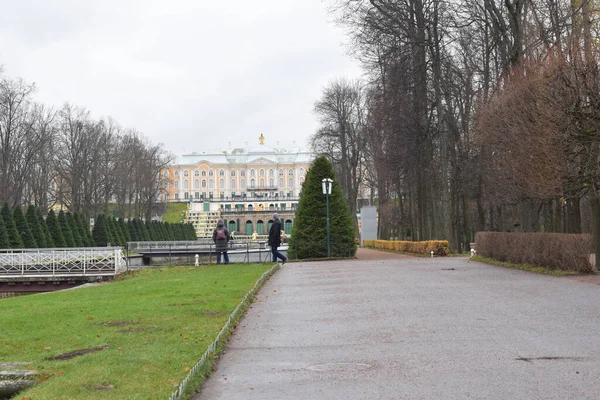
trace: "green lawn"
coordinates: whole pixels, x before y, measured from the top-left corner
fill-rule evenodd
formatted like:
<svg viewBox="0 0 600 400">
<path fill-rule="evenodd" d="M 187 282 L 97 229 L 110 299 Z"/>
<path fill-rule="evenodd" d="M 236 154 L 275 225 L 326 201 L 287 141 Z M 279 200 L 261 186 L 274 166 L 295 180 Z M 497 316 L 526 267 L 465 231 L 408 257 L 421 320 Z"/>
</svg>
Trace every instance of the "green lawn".
<svg viewBox="0 0 600 400">
<path fill-rule="evenodd" d="M 26 361 L 42 375 L 42 382 L 18 396 L 37 399 L 167 399 L 213 341 L 233 310 L 262 274 L 270 268 L 270 264 L 234 264 L 229 266 L 191 267 L 178 267 L 142 270 L 98 286 L 58 292 L 17 297 L 0 300 L 0 362 Z M 73 351 L 94 348 L 104 349 L 62 360 L 48 360 Z"/>
<path fill-rule="evenodd" d="M 186 203 L 167 203 L 166 207 L 166 211 L 162 218 L 163 222 L 175 223 L 184 222 L 185 211 L 187 210 L 188 204 Z"/>
</svg>

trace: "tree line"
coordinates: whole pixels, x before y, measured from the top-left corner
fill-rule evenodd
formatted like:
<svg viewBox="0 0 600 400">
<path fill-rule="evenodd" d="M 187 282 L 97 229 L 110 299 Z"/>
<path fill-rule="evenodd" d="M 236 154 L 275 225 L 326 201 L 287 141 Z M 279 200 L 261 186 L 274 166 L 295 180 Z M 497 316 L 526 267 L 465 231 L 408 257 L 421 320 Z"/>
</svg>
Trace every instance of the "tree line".
<svg viewBox="0 0 600 400">
<path fill-rule="evenodd" d="M 45 248 L 102 247 L 109 245 L 117 246 L 123 246 L 130 241 L 158 241 L 181 240 L 196 240 L 196 233 L 192 224 L 174 223 L 169 223 L 157 221 L 143 221 L 139 219 L 131 219 L 126 221 L 122 218 L 116 218 L 102 214 L 97 216 L 92 230 L 90 230 L 86 217 L 80 213 L 65 212 L 62 208 L 57 214 L 51 209 L 45 216 L 38 207 L 30 204 L 24 214 L 20 206 L 12 208 L 5 202 L 0 212 L 0 249 Z"/>
<path fill-rule="evenodd" d="M 6 202 L 12 207 L 34 205 L 42 210 L 48 210 L 57 204 L 73 213 L 83 214 L 87 218 L 108 212 L 109 203 L 116 205 L 116 211 L 121 218 L 142 218 L 150 221 L 164 184 L 160 178 L 160 171 L 170 161 L 170 155 L 159 145 L 152 144 L 136 130 L 124 128 L 111 118 L 93 119 L 88 110 L 66 103 L 57 110 L 34 101 L 35 86 L 19 78 L 11 78 L 4 75 L 0 66 L 0 203 Z"/>
<path fill-rule="evenodd" d="M 418 240 L 447 238 L 453 251 L 465 251 L 477 231 L 497 231 L 596 232 L 596 243 L 600 251 L 600 82 L 599 67 L 600 3 L 590 0 L 456 0 L 330 0 L 330 12 L 346 30 L 350 41 L 349 50 L 363 65 L 364 78 L 359 80 L 337 79 L 327 85 L 314 106 L 321 125 L 312 138 L 314 150 L 330 157 L 351 207 L 356 211 L 362 189 L 379 208 L 379 237 Z"/>
</svg>

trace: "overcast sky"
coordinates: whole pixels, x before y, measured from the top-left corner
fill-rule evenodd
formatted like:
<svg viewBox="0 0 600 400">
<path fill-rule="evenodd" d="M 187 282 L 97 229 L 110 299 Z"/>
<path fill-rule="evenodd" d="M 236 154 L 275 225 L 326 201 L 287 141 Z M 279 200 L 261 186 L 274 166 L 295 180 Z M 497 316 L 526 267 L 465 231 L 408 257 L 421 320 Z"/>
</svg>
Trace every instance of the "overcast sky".
<svg viewBox="0 0 600 400">
<path fill-rule="evenodd" d="M 126 127 L 136 128 L 154 143 L 163 143 L 166 149 L 175 153 L 226 146 L 230 143 L 257 145 L 259 134 L 264 133 L 268 145 L 306 145 L 307 139 L 318 128 L 313 106 L 327 82 L 338 77 L 357 78 L 360 74 L 358 63 L 346 55 L 346 39 L 341 28 L 335 26 L 327 12 L 327 4 L 320 0 L 101 0 L 19 0 L 4 2 L 0 15 L 0 63 L 8 77 L 21 77 L 37 85 L 36 101 L 56 107 L 66 102 L 89 109 L 95 119 L 109 115 Z"/>
</svg>

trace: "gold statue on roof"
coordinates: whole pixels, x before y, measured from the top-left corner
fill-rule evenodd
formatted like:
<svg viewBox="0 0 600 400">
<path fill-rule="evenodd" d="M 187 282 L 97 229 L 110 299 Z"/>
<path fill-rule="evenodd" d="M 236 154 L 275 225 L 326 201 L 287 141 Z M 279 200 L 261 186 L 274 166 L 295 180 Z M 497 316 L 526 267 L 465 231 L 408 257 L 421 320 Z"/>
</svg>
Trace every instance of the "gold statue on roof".
<svg viewBox="0 0 600 400">
<path fill-rule="evenodd" d="M 259 143 L 262 145 L 264 145 L 265 138 L 263 134 L 261 133 L 260 137 L 259 138 Z"/>
</svg>

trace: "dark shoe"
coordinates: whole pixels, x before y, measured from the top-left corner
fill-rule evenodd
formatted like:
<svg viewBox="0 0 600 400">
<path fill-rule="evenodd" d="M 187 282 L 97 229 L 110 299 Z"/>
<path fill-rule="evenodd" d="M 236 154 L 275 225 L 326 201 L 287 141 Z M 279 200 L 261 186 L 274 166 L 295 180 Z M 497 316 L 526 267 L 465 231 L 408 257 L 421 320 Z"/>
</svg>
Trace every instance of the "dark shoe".
<svg viewBox="0 0 600 400">
<path fill-rule="evenodd" d="M 288 259 L 283 259 L 282 261 L 282 265 L 284 265 L 287 260 Z"/>
</svg>

